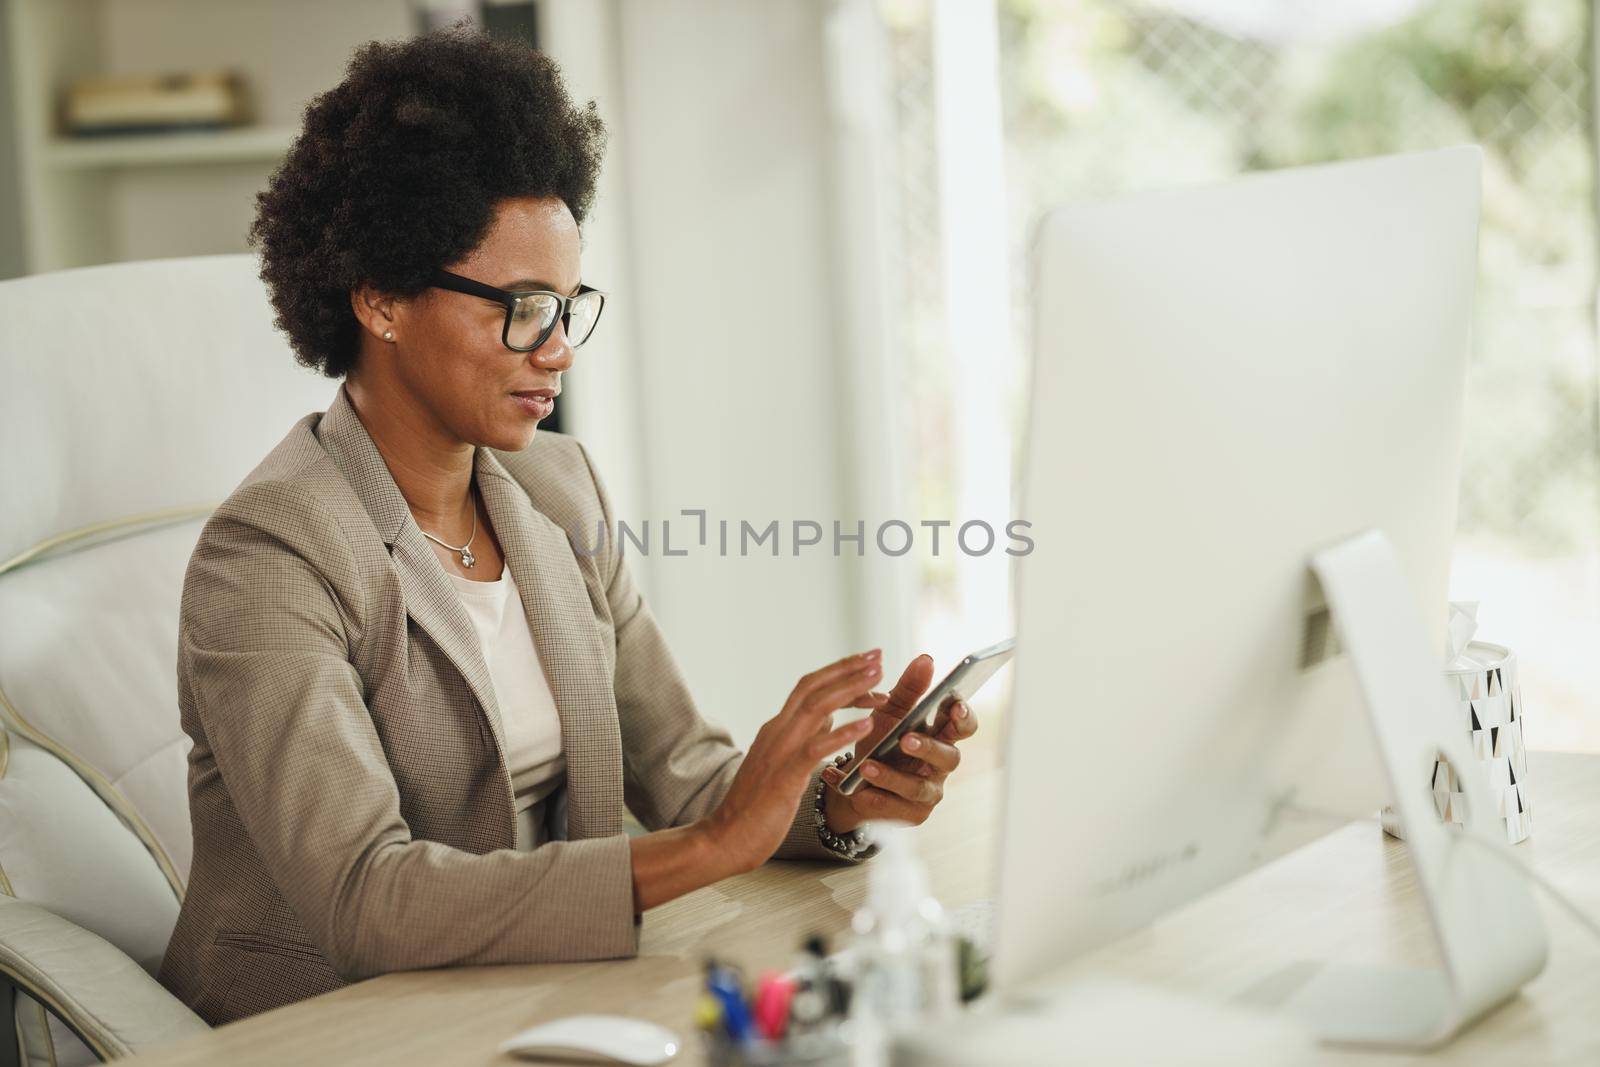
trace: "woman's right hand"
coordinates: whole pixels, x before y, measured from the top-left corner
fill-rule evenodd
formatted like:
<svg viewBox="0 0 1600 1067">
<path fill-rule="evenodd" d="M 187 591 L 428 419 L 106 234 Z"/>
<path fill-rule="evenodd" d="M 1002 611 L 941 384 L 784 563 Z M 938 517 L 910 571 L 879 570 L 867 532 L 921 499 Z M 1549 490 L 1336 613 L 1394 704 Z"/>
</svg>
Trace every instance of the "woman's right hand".
<svg viewBox="0 0 1600 1067">
<path fill-rule="evenodd" d="M 870 717 L 833 728 L 832 713 L 844 707 L 873 707 L 884 698 L 872 693 L 872 686 L 882 677 L 881 650 L 876 649 L 846 658 L 804 676 L 794 688 L 781 711 L 760 728 L 720 805 L 704 821 L 704 831 L 720 856 L 738 870 L 751 870 L 763 864 L 781 845 L 792 824 L 806 786 L 822 760 L 866 735 L 872 728 Z"/>
</svg>

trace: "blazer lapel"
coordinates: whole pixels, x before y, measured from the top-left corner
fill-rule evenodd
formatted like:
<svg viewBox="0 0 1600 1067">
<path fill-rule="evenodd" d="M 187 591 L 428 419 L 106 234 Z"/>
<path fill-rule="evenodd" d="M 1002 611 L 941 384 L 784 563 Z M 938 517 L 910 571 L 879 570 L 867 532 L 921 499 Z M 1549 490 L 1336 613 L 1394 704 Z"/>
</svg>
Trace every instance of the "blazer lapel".
<svg viewBox="0 0 1600 1067">
<path fill-rule="evenodd" d="M 506 744 L 503 726 L 489 671 L 483 658 L 479 637 L 446 574 L 413 520 L 408 517 L 390 551 L 400 578 L 408 614 L 439 646 L 464 677 L 478 702 L 492 734 L 501 764 L 504 769 Z M 506 781 L 509 796 L 510 778 L 507 770 Z"/>
<path fill-rule="evenodd" d="M 619 726 L 602 637 L 593 621 L 594 614 L 587 588 L 566 534 L 549 517 L 536 509 L 528 494 L 488 449 L 478 448 L 475 465 L 478 487 L 520 594 L 541 665 L 550 684 L 560 720 L 567 771 L 567 837 L 574 839 L 608 836 L 621 832 L 623 766 Z"/>
<path fill-rule="evenodd" d="M 508 820 L 515 814 L 509 775 L 505 762 L 505 735 L 491 679 L 476 632 L 446 574 L 426 542 L 385 463 L 341 386 L 337 396 L 317 427 L 317 435 L 356 492 L 390 550 L 400 580 L 408 615 L 430 636 L 465 679 L 476 700 L 495 743 L 506 793 Z"/>
</svg>

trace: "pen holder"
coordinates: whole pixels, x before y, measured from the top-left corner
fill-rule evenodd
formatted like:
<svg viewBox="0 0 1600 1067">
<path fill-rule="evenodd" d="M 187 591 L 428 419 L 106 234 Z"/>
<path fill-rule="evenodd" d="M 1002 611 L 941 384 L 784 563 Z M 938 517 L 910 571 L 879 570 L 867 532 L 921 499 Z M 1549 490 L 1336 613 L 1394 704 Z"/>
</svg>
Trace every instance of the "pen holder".
<svg viewBox="0 0 1600 1067">
<path fill-rule="evenodd" d="M 848 1022 L 828 1024 L 814 1031 L 788 1036 L 779 1040 L 752 1038 L 741 1042 L 733 1040 L 720 1031 L 703 1033 L 708 1061 L 713 1067 L 839 1067 L 851 1067 L 851 1049 L 848 1042 Z"/>
<path fill-rule="evenodd" d="M 1471 642 L 1445 674 L 1458 704 L 1460 720 L 1469 733 L 1473 751 L 1486 772 L 1496 800 L 1497 814 L 1512 845 L 1524 840 L 1531 834 L 1531 813 L 1526 773 L 1526 753 L 1523 731 L 1523 709 L 1515 655 L 1503 646 L 1484 642 Z M 1440 820 L 1460 825 L 1465 823 L 1464 796 L 1459 778 L 1448 763 L 1435 761 L 1431 787 Z M 1391 807 L 1382 812 L 1382 825 L 1387 834 L 1403 839 L 1403 831 Z"/>
</svg>

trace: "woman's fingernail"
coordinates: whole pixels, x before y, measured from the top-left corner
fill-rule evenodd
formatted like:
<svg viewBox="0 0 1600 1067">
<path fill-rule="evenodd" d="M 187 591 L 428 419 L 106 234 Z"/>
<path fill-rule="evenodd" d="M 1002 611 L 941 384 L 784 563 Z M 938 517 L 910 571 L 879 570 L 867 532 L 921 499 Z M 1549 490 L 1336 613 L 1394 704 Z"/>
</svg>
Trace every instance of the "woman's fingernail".
<svg viewBox="0 0 1600 1067">
<path fill-rule="evenodd" d="M 875 779 L 879 777 L 879 769 L 877 765 L 871 763 L 863 764 L 861 774 L 870 779 Z"/>
<path fill-rule="evenodd" d="M 908 735 L 905 741 L 905 746 L 908 750 L 915 751 L 919 750 L 923 745 L 923 740 L 919 737 L 915 735 Z"/>
<path fill-rule="evenodd" d="M 969 716 L 970 711 L 967 705 L 963 702 L 958 702 L 956 708 L 956 713 L 957 717 L 964 720 Z"/>
</svg>

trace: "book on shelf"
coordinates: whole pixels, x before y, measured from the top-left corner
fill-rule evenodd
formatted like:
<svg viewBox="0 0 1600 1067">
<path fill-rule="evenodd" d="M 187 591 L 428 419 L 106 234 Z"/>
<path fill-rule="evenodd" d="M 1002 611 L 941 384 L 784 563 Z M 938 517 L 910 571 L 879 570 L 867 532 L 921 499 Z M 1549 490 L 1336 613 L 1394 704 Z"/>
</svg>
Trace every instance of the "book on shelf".
<svg viewBox="0 0 1600 1067">
<path fill-rule="evenodd" d="M 172 74 L 89 79 L 73 83 L 64 94 L 62 106 L 62 129 L 66 135 L 76 137 L 223 129 L 247 124 L 252 118 L 248 92 L 242 78 L 233 71 L 198 71 Z"/>
</svg>

